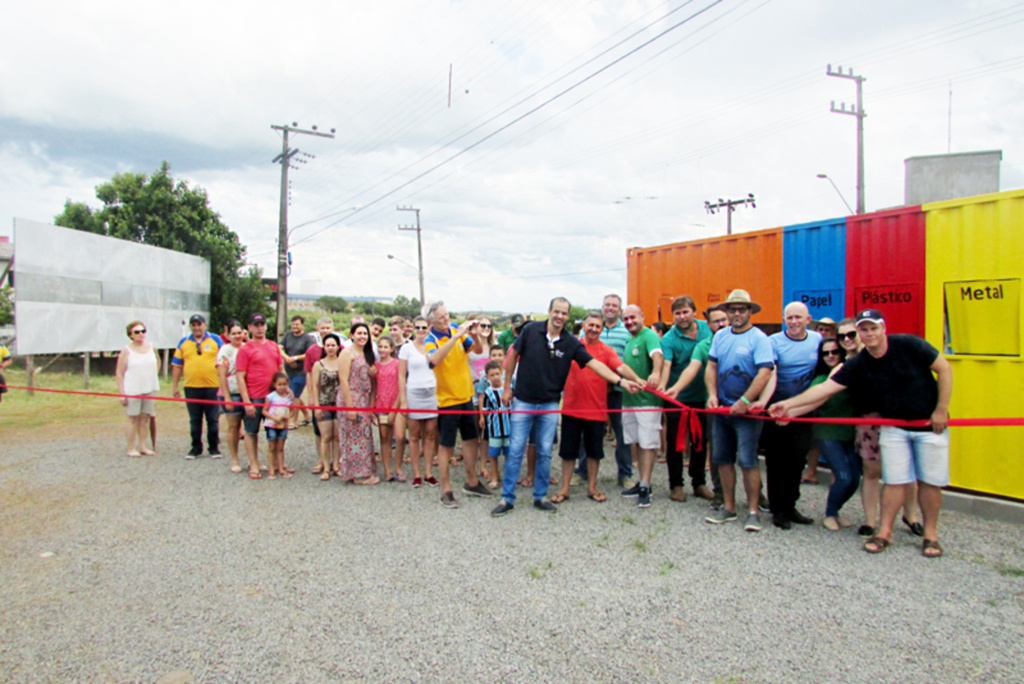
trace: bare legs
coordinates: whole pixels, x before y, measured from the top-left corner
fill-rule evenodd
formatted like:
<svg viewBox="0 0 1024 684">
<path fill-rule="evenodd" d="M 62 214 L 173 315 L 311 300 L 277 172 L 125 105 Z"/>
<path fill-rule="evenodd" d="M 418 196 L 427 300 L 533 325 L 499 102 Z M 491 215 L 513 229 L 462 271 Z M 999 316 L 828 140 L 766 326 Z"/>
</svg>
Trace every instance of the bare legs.
<svg viewBox="0 0 1024 684">
<path fill-rule="evenodd" d="M 751 513 L 756 513 L 758 509 L 759 497 L 761 489 L 761 474 L 759 468 L 742 468 L 744 487 L 747 498 L 748 508 Z M 725 508 L 732 513 L 736 512 L 735 492 L 736 474 L 734 465 L 730 464 L 718 465 L 720 480 L 722 485 Z"/>
<path fill-rule="evenodd" d="M 437 418 L 427 420 L 409 419 L 409 450 L 412 461 L 414 478 L 421 478 L 425 480 L 433 476 L 432 462 L 436 448 L 437 434 Z M 423 459 L 423 466 L 422 473 L 419 465 L 421 455 Z"/>
<path fill-rule="evenodd" d="M 231 472 L 241 472 L 241 467 L 239 461 L 239 444 L 240 440 L 239 427 L 243 416 L 240 414 L 226 414 L 227 436 L 227 441 L 229 449 Z"/>
<path fill-rule="evenodd" d="M 318 424 L 321 434 L 319 441 L 319 454 L 318 469 L 321 480 L 329 480 L 332 472 L 336 467 L 333 463 L 333 456 L 335 452 L 337 420 L 318 419 Z"/>
<path fill-rule="evenodd" d="M 132 457 L 138 457 L 142 455 L 153 455 L 153 452 L 146 448 L 146 436 L 149 431 L 151 414 L 141 413 L 136 416 L 128 416 L 125 430 L 127 446 L 127 456 Z"/>
</svg>

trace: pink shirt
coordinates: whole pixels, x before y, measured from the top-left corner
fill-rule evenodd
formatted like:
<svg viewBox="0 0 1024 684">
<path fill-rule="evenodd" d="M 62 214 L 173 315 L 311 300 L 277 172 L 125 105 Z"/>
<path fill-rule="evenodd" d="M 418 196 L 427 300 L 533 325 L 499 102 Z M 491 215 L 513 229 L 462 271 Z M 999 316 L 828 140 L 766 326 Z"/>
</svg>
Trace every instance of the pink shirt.
<svg viewBox="0 0 1024 684">
<path fill-rule="evenodd" d="M 251 340 L 240 348 L 235 361 L 236 372 L 246 372 L 245 382 L 250 399 L 257 398 L 262 399 L 272 392 L 271 382 L 274 374 L 280 370 L 283 360 L 278 344 L 267 339 L 262 344 L 258 344 L 255 340 Z"/>
<path fill-rule="evenodd" d="M 397 400 L 399 391 L 398 382 L 398 361 L 392 358 L 391 362 L 384 364 L 378 361 L 375 365 L 377 372 L 377 408 L 382 411 L 389 410 L 394 407 Z"/>
</svg>

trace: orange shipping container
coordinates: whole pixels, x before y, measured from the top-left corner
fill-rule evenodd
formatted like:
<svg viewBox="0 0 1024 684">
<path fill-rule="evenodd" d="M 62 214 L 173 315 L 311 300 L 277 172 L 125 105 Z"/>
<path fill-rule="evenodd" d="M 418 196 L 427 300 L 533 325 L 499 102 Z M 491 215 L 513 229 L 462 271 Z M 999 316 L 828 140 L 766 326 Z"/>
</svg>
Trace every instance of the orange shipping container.
<svg viewBox="0 0 1024 684">
<path fill-rule="evenodd" d="M 648 325 L 658 320 L 672 322 L 670 305 L 673 298 L 684 294 L 693 297 L 700 311 L 722 302 L 732 289 L 741 288 L 750 292 L 752 299 L 762 306 L 762 311 L 751 319 L 757 325 L 780 325 L 782 321 L 783 242 L 782 227 L 733 235 L 645 248 L 632 248 L 627 252 L 628 270 L 628 303 L 638 304 L 644 312 Z"/>
</svg>

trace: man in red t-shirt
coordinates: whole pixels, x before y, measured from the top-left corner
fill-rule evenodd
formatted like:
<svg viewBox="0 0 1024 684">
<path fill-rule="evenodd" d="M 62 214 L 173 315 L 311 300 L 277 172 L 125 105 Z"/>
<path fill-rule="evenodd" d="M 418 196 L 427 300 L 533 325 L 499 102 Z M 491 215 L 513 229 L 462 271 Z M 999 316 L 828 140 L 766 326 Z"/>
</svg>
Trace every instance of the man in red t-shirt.
<svg viewBox="0 0 1024 684">
<path fill-rule="evenodd" d="M 607 418 L 609 383 L 594 372 L 573 362 L 565 386 L 562 407 L 562 435 L 559 454 L 562 460 L 562 478 L 560 492 L 551 498 L 552 503 L 561 503 L 569 498 L 571 477 L 582 443 L 587 457 L 588 497 L 597 502 L 605 502 L 606 496 L 596 488 L 600 461 L 603 457 L 603 444 Z M 620 359 L 613 349 L 600 340 L 604 326 L 603 317 L 600 311 L 589 312 L 583 322 L 583 344 L 592 357 L 625 378 L 624 385 L 632 381 L 642 385 L 643 383 L 633 370 Z"/>
<path fill-rule="evenodd" d="M 284 372 L 283 359 L 278 345 L 266 338 L 267 322 L 263 314 L 253 314 L 250 319 L 249 328 L 252 339 L 238 350 L 235 364 L 239 391 L 244 404 L 263 404 L 267 395 L 271 390 L 271 382 L 275 373 Z M 245 444 L 250 466 L 249 476 L 253 479 L 260 479 L 260 464 L 258 458 L 258 432 L 263 419 L 261 407 L 246 405 L 244 419 Z"/>
</svg>

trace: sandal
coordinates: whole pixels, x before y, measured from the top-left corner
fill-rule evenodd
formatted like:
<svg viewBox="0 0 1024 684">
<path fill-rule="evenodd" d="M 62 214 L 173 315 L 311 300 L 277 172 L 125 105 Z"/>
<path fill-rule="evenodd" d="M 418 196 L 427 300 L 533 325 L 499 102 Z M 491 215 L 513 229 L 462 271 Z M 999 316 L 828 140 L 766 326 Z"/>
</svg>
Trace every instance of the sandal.
<svg viewBox="0 0 1024 684">
<path fill-rule="evenodd" d="M 563 495 L 559 493 L 551 497 L 550 501 L 554 504 L 559 504 L 569 500 L 570 497 L 567 495 Z"/>
<path fill-rule="evenodd" d="M 234 473 L 238 473 L 242 472 L 242 467 L 238 465 L 234 465 L 230 467 L 230 471 Z"/>
<path fill-rule="evenodd" d="M 400 483 L 403 483 L 407 481 L 407 477 L 404 473 L 400 472 L 395 475 L 395 480 Z"/>
<path fill-rule="evenodd" d="M 598 503 L 604 503 L 607 499 L 606 495 L 601 492 L 597 492 L 593 494 L 588 493 L 587 497 Z"/>
<path fill-rule="evenodd" d="M 891 543 L 889 540 L 878 536 L 873 536 L 866 541 L 863 548 L 867 552 L 873 554 L 878 554 L 884 552 Z M 873 545 L 875 548 L 869 548 L 869 545 Z"/>
<path fill-rule="evenodd" d="M 940 558 L 943 554 L 943 550 L 937 540 L 924 539 L 922 545 L 922 555 L 927 558 Z"/>
<path fill-rule="evenodd" d="M 907 526 L 909 530 L 914 536 L 923 537 L 924 535 L 924 530 L 923 526 L 920 522 L 916 521 L 912 523 L 908 521 L 907 516 L 902 516 L 902 522 Z"/>
<path fill-rule="evenodd" d="M 320 475 L 319 479 L 322 481 L 326 481 L 330 479 L 331 475 L 329 470 L 324 470 Z"/>
</svg>

